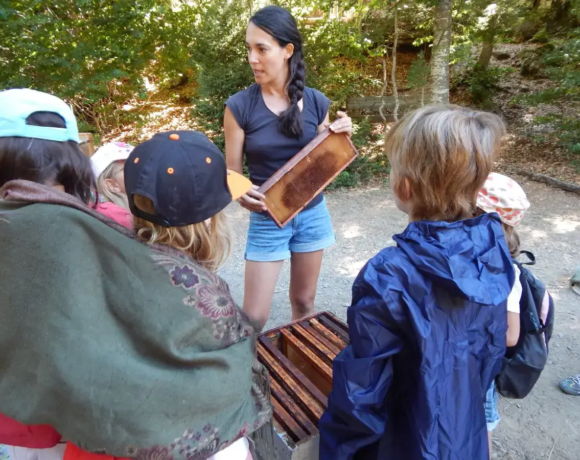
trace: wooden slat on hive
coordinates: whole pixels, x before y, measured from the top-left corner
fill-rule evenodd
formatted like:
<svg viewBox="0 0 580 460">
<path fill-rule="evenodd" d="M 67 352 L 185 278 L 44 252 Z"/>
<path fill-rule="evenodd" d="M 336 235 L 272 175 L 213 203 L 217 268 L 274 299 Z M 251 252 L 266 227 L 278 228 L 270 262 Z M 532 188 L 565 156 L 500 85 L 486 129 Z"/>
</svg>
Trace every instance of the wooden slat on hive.
<svg viewBox="0 0 580 460">
<path fill-rule="evenodd" d="M 319 322 L 328 328 L 333 332 L 337 334 L 340 338 L 348 344 L 349 342 L 349 338 L 348 331 L 343 328 L 340 324 L 336 322 L 329 316 L 324 315 L 320 315 L 318 319 Z"/>
<path fill-rule="evenodd" d="M 287 345 L 290 345 L 311 364 L 316 368 L 327 381 L 332 382 L 332 370 L 330 366 L 309 349 L 287 330 L 283 329 L 280 331 L 287 343 Z"/>
<path fill-rule="evenodd" d="M 309 320 L 308 324 L 316 331 L 325 337 L 331 342 L 340 350 L 344 349 L 347 345 L 347 343 L 334 333 L 328 330 L 329 329 L 320 324 L 318 320 L 313 318 Z"/>
<path fill-rule="evenodd" d="M 294 442 L 298 442 L 310 436 L 287 411 L 278 401 L 273 395 L 271 399 L 275 419 L 281 426 L 285 433 L 289 435 Z"/>
<path fill-rule="evenodd" d="M 339 346 L 325 335 L 313 327 L 310 322 L 306 322 L 299 324 L 301 326 L 318 340 L 324 344 L 330 351 L 336 355 L 341 351 L 344 346 Z M 329 335 L 335 335 L 330 333 L 329 333 Z"/>
<path fill-rule="evenodd" d="M 311 345 L 310 349 L 316 350 L 326 361 L 332 367 L 332 362 L 336 356 L 337 353 L 333 351 L 321 341 L 319 340 L 302 326 L 297 324 L 293 326 L 293 333 L 304 341 Z"/>
<path fill-rule="evenodd" d="M 306 436 L 298 437 L 297 441 L 303 440 L 310 435 L 317 435 L 319 432 L 315 423 L 311 420 L 306 412 L 297 404 L 286 390 L 281 386 L 279 381 L 273 378 L 270 383 L 272 396 L 275 398 L 286 411 L 302 428 L 306 432 Z"/>
<path fill-rule="evenodd" d="M 269 352 L 291 376 L 296 381 L 300 383 L 321 405 L 324 410 L 327 406 L 327 397 L 300 371 L 279 349 L 274 346 L 268 337 L 260 337 L 259 341 L 259 345 Z"/>
<path fill-rule="evenodd" d="M 292 377 L 268 352 L 259 346 L 258 353 L 260 361 L 266 366 L 272 377 L 271 382 L 275 381 L 284 386 L 288 393 L 292 395 L 297 402 L 301 404 L 304 411 L 315 420 L 319 420 L 325 407 L 296 381 Z"/>
</svg>

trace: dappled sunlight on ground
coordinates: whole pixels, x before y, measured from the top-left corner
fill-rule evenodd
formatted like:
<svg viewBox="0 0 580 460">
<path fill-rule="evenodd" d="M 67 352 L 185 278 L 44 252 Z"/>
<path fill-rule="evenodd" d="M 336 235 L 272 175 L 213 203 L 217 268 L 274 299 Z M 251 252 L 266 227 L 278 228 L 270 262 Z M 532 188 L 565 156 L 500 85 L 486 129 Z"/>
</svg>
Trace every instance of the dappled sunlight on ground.
<svg viewBox="0 0 580 460">
<path fill-rule="evenodd" d="M 347 228 L 347 229 L 342 232 L 342 236 L 349 239 L 351 238 L 355 238 L 361 235 L 360 230 L 361 230 L 359 226 L 358 225 L 354 225 Z"/>
<path fill-rule="evenodd" d="M 339 274 L 346 277 L 355 278 L 368 260 L 366 259 L 360 260 L 356 258 L 348 256 L 340 260 L 337 265 L 336 269 Z"/>
<path fill-rule="evenodd" d="M 544 239 L 548 237 L 548 235 L 545 231 L 541 230 L 532 230 L 530 234 L 526 236 L 526 239 L 530 239 L 531 241 L 540 239 Z"/>
<path fill-rule="evenodd" d="M 567 216 L 557 216 L 548 218 L 544 218 L 545 221 L 551 223 L 553 227 L 553 232 L 559 234 L 574 232 L 575 230 L 580 228 L 580 221 L 577 216 L 569 215 Z"/>
</svg>

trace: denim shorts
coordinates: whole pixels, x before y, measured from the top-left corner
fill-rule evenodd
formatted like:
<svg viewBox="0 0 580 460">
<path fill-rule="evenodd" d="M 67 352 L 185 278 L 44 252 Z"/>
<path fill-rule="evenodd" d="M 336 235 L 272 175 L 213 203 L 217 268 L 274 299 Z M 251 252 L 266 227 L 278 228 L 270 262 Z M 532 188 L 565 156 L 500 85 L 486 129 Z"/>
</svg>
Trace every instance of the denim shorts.
<svg viewBox="0 0 580 460">
<path fill-rule="evenodd" d="M 498 411 L 498 401 L 499 397 L 498 393 L 496 389 L 495 382 L 492 383 L 486 394 L 486 399 L 484 404 L 487 428 L 488 433 L 495 429 L 499 423 L 500 419 Z"/>
<path fill-rule="evenodd" d="M 277 261 L 289 259 L 292 253 L 306 253 L 322 250 L 332 245 L 336 241 L 329 213 L 327 208 L 325 198 L 323 201 L 311 208 L 301 212 L 281 230 L 267 214 L 251 212 L 245 256 L 245 260 L 262 262 Z"/>
</svg>

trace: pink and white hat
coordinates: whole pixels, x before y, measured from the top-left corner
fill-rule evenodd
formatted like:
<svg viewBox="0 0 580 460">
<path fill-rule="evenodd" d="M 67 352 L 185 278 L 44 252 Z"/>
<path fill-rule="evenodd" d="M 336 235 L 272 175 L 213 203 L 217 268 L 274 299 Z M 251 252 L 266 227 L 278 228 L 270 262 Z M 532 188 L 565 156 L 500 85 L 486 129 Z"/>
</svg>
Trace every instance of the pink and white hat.
<svg viewBox="0 0 580 460">
<path fill-rule="evenodd" d="M 495 212 L 499 214 L 501 221 L 507 225 L 514 227 L 518 225 L 522 219 L 525 212 L 531 206 L 523 189 L 517 182 L 510 178 L 501 174 L 495 173 L 491 173 L 479 193 L 477 199 L 477 207 L 488 213 Z"/>
<path fill-rule="evenodd" d="M 134 147 L 128 144 L 121 142 L 113 142 L 105 144 L 98 149 L 91 158 L 92 165 L 95 178 L 99 177 L 111 163 L 118 161 L 124 161 L 128 158 Z"/>
</svg>

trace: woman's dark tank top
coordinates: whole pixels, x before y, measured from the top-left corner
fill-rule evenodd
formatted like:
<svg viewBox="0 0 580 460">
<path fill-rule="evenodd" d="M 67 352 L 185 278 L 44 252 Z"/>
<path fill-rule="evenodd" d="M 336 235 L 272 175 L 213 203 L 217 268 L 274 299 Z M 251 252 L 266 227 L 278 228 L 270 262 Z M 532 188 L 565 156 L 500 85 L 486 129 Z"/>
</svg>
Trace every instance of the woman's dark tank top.
<svg viewBox="0 0 580 460">
<path fill-rule="evenodd" d="M 278 131 L 278 116 L 271 111 L 265 104 L 259 84 L 254 84 L 248 88 L 233 95 L 226 102 L 238 124 L 244 130 L 245 138 L 243 150 L 246 157 L 251 180 L 253 184 L 260 186 L 314 138 L 317 134 L 317 129 L 324 121 L 330 105 L 330 100 L 320 92 L 314 89 L 305 87 L 303 98 L 303 109 L 301 113 L 303 117 L 304 135 L 299 139 L 289 138 Z M 311 208 L 322 201 L 324 195 L 320 195 L 313 199 L 305 209 Z"/>
</svg>

